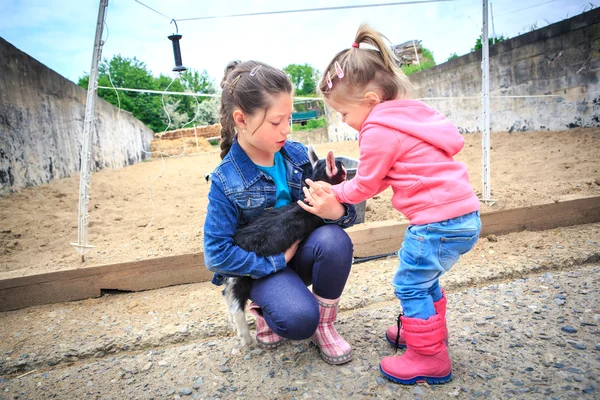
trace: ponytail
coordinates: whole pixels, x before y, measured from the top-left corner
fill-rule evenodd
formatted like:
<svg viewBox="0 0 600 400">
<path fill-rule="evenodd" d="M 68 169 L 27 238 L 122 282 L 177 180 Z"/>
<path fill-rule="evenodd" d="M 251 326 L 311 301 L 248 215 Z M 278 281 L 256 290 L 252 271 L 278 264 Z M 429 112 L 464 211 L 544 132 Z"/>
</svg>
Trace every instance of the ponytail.
<svg viewBox="0 0 600 400">
<path fill-rule="evenodd" d="M 358 29 L 352 47 L 341 51 L 333 58 L 326 69 L 322 78 L 319 83 L 319 89 L 325 97 L 334 96 L 345 102 L 362 100 L 366 91 L 378 89 L 381 93 L 383 101 L 391 100 L 408 97 L 411 87 L 409 80 L 399 67 L 397 58 L 385 41 L 389 39 L 366 24 L 361 24 Z M 335 66 L 339 65 L 343 72 L 342 79 Z M 361 48 L 360 44 L 366 44 L 374 48 Z"/>
<path fill-rule="evenodd" d="M 386 71 L 396 74 L 400 71 L 402 73 L 398 66 L 398 60 L 394 53 L 391 51 L 390 47 L 385 44 L 384 39 L 389 42 L 389 39 L 366 24 L 362 23 L 359 27 L 354 41 L 360 46 L 361 43 L 369 44 L 377 49 Z"/>
</svg>

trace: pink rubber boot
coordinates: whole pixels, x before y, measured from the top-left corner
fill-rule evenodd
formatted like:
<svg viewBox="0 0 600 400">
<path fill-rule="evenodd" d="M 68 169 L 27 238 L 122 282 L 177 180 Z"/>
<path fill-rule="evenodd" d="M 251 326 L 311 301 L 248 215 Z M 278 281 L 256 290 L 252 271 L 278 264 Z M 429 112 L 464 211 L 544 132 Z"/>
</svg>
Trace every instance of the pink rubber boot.
<svg viewBox="0 0 600 400">
<path fill-rule="evenodd" d="M 282 344 L 285 339 L 274 333 L 268 325 L 262 315 L 261 308 L 257 303 L 251 302 L 248 308 L 249 312 L 256 317 L 256 324 L 257 332 L 256 339 L 259 346 L 264 349 L 274 349 L 278 347 Z"/>
<path fill-rule="evenodd" d="M 332 300 L 323 298 L 314 294 L 319 306 L 320 316 L 319 324 L 315 333 L 310 340 L 320 348 L 322 358 L 327 362 L 331 364 L 342 364 L 348 362 L 352 359 L 352 350 L 350 345 L 337 332 L 333 324 L 336 321 L 339 299 Z"/>
<path fill-rule="evenodd" d="M 391 345 L 402 349 L 406 347 L 405 339 L 403 330 L 401 328 L 397 346 L 396 345 L 396 341 L 398 330 L 398 326 L 394 325 L 389 327 L 386 331 L 386 339 Z M 444 290 L 442 288 L 442 298 L 434 303 L 434 306 L 436 313 L 441 315 L 445 318 L 446 314 L 447 304 L 447 298 Z M 446 329 L 446 336 L 445 342 L 448 343 L 448 334 Z"/>
<path fill-rule="evenodd" d="M 380 371 L 387 378 L 395 382 L 403 384 L 412 384 L 425 381 L 430 384 L 439 384 L 449 382 L 452 377 L 452 365 L 449 357 L 445 339 L 447 334 L 445 318 L 440 313 L 425 320 L 414 318 L 401 317 L 407 349 L 403 356 L 390 356 L 383 358 L 380 364 Z"/>
</svg>

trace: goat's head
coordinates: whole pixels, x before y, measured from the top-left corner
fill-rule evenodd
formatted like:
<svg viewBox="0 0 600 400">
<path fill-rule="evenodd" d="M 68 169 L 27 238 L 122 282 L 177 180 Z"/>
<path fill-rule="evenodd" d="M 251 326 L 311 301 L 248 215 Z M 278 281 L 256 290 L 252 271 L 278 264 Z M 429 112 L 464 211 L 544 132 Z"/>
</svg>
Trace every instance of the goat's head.
<svg viewBox="0 0 600 400">
<path fill-rule="evenodd" d="M 332 184 L 333 185 L 338 184 L 346 180 L 347 172 L 342 161 L 336 160 L 332 151 L 329 151 L 325 159 L 319 159 L 312 145 L 310 145 L 308 149 L 309 158 L 313 167 L 312 181 L 324 181 Z"/>
</svg>

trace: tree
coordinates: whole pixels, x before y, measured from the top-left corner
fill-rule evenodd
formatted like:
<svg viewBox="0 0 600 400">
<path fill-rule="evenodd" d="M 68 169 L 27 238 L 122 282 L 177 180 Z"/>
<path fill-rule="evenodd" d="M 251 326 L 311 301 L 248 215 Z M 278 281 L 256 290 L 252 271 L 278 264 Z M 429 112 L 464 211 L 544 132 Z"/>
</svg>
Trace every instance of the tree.
<svg viewBox="0 0 600 400">
<path fill-rule="evenodd" d="M 491 46 L 499 42 L 501 42 L 507 40 L 508 38 L 503 35 L 493 38 L 488 38 L 489 45 Z M 474 51 L 482 49 L 482 35 L 480 35 L 477 39 L 475 45 L 475 47 L 471 50 Z"/>
<path fill-rule="evenodd" d="M 193 70 L 184 71 L 179 78 L 174 80 L 170 77 L 161 74 L 157 77 L 153 76 L 144 63 L 134 58 L 126 58 L 116 54 L 109 62 L 106 58 L 99 64 L 98 85 L 109 87 L 121 87 L 163 91 L 168 87 L 169 92 L 215 93 L 215 88 L 206 71 L 200 72 Z M 119 91 L 118 98 L 115 89 L 98 89 L 98 96 L 114 105 L 132 113 L 137 118 L 155 132 L 162 132 L 167 128 L 169 117 L 171 117 L 171 129 L 178 129 L 193 119 L 199 107 L 194 98 L 190 96 L 164 95 L 164 107 L 162 95 L 125 91 Z M 78 85 L 87 89 L 89 82 L 89 74 L 79 78 Z M 198 102 L 203 102 L 206 98 L 198 97 Z"/>
<path fill-rule="evenodd" d="M 183 83 L 190 90 L 195 93 L 214 94 L 216 91 L 213 82 L 205 69 L 201 74 L 197 70 L 189 69 L 182 73 L 180 79 Z"/>
<path fill-rule="evenodd" d="M 220 98 L 213 97 L 209 99 L 204 101 L 199 104 L 198 114 L 197 125 L 211 125 L 219 122 L 220 118 Z"/>
<path fill-rule="evenodd" d="M 316 90 L 319 71 L 313 67 L 306 63 L 303 65 L 295 64 L 291 64 L 282 69 L 287 73 L 291 80 L 295 88 L 296 94 L 301 96 L 314 95 L 316 94 Z"/>
</svg>

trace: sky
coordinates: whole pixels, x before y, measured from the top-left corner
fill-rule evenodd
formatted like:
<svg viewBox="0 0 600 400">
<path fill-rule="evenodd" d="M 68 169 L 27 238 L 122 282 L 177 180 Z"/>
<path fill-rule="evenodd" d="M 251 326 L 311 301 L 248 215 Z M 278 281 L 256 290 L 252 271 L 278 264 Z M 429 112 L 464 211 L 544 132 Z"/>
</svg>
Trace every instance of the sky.
<svg viewBox="0 0 600 400">
<path fill-rule="evenodd" d="M 371 4 L 396 3 L 403 0 L 306 0 L 302 2 L 275 0 L 223 0 L 219 1 L 197 0 L 138 0 L 164 15 L 158 14 L 134 0 L 109 0 L 103 37 L 105 41 L 101 57 L 110 59 L 117 54 L 142 61 L 155 76 L 161 74 L 173 76 L 174 61 L 171 41 L 167 37 L 177 30 L 171 19 L 177 20 L 178 33 L 183 36 L 180 42 L 183 65 L 201 71 L 205 69 L 218 85 L 228 61 L 254 59 L 282 68 L 290 64 L 309 64 L 322 71 L 337 52 L 351 46 L 358 26 L 364 21 L 386 35 L 392 44 L 399 44 L 409 40 L 420 40 L 423 46 L 431 50 L 437 63 L 442 63 L 453 53 L 460 55 L 468 53 L 481 33 L 482 25 L 482 0 L 460 0 L 352 9 L 182 21 L 182 19 L 275 11 Z M 0 0 L 0 37 L 73 82 L 90 71 L 100 0 Z M 494 17 L 489 20 L 489 33 L 513 37 L 581 13 L 590 7 L 590 0 L 489 0 Z"/>
</svg>

